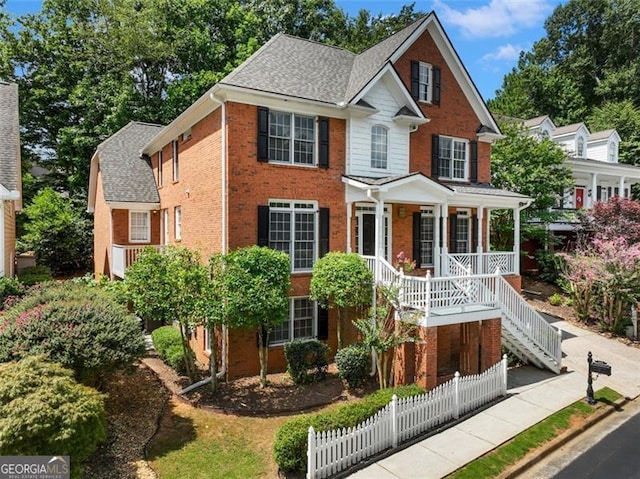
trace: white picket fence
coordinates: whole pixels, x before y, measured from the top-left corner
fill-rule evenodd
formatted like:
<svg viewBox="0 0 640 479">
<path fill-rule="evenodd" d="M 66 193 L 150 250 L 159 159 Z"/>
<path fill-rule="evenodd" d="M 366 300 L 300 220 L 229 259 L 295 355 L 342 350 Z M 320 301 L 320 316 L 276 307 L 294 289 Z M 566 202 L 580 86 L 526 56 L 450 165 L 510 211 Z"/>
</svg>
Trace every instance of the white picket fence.
<svg viewBox="0 0 640 479">
<path fill-rule="evenodd" d="M 461 377 L 457 371 L 453 379 L 422 395 L 399 399 L 394 395 L 390 403 L 367 420 L 354 427 L 337 430 L 315 432 L 312 426 L 308 430 L 307 470 L 307 479 L 318 479 L 327 478 L 343 471 L 365 459 L 376 455 L 391 447 L 395 448 L 400 444 L 478 408 L 496 398 L 507 393 L 507 360 L 505 355 L 502 360 L 481 374 Z"/>
</svg>

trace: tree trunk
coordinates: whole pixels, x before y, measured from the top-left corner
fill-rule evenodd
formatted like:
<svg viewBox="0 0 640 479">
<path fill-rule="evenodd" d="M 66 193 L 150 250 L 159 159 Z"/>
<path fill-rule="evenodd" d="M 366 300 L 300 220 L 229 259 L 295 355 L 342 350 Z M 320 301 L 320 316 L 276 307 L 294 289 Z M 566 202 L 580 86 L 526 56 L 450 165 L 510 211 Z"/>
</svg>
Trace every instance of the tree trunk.
<svg viewBox="0 0 640 479">
<path fill-rule="evenodd" d="M 207 328 L 206 333 L 209 337 L 210 350 L 209 364 L 209 368 L 211 379 L 211 389 L 214 394 L 217 390 L 218 384 L 217 375 L 218 371 L 217 364 L 217 341 L 215 333 L 214 335 L 215 328 Z"/>
<path fill-rule="evenodd" d="M 180 324 L 180 330 L 183 349 L 183 356 L 185 367 L 187 374 L 191 382 L 196 382 L 195 368 L 192 357 L 191 358 L 190 350 L 187 339 L 184 329 L 184 325 Z"/>
<path fill-rule="evenodd" d="M 268 331 L 263 331 L 262 327 L 258 327 L 259 345 L 260 372 L 260 382 L 262 387 L 266 387 L 267 383 L 268 356 L 268 346 L 263 346 L 268 340 Z M 263 336 L 263 333 L 266 334 L 266 337 Z"/>
<path fill-rule="evenodd" d="M 342 349 L 343 345 L 342 344 L 342 321 L 341 308 L 336 308 L 337 310 L 337 323 L 336 327 L 337 333 L 337 348 L 338 350 Z"/>
</svg>

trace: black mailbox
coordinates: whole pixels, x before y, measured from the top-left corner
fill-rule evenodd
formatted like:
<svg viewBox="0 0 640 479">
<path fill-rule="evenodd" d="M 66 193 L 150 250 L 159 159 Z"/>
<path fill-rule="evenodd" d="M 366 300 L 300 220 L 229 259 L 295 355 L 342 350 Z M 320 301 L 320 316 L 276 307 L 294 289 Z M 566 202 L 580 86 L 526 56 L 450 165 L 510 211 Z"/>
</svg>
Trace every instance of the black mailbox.
<svg viewBox="0 0 640 479">
<path fill-rule="evenodd" d="M 611 366 L 606 363 L 606 362 L 598 360 L 596 360 L 592 362 L 590 366 L 591 372 L 599 374 L 603 374 L 609 376 L 611 375 Z"/>
</svg>

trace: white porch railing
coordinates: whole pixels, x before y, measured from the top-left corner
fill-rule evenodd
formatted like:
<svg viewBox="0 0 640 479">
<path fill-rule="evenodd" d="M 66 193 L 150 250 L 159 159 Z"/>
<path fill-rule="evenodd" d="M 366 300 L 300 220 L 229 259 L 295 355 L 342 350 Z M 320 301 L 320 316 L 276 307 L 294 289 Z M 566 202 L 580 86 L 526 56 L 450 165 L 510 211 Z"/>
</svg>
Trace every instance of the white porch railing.
<svg viewBox="0 0 640 479">
<path fill-rule="evenodd" d="M 461 265 L 472 274 L 489 274 L 494 272 L 498 269 L 504 274 L 520 274 L 515 271 L 515 252 L 486 252 L 480 253 L 448 254 L 444 256 L 445 262 L 445 275 L 457 276 L 461 274 L 455 269 L 456 265 L 451 262 L 452 258 L 457 263 Z"/>
<path fill-rule="evenodd" d="M 483 405 L 498 397 L 507 393 L 507 361 L 505 356 L 502 360 L 481 374 L 462 377 L 456 371 L 455 378 L 422 395 L 400 399 L 394 395 L 391 402 L 373 416 L 355 427 L 338 430 L 315 432 L 311 426 L 308 433 L 307 468 L 307 479 L 321 479 L 339 473 L 365 459 L 420 435 Z"/>
<path fill-rule="evenodd" d="M 112 247 L 111 263 L 112 263 L 111 269 L 112 273 L 115 277 L 124 278 L 126 269 L 134 263 L 139 253 L 145 249 L 151 247 L 161 252 L 164 246 L 160 245 L 114 245 Z"/>
</svg>

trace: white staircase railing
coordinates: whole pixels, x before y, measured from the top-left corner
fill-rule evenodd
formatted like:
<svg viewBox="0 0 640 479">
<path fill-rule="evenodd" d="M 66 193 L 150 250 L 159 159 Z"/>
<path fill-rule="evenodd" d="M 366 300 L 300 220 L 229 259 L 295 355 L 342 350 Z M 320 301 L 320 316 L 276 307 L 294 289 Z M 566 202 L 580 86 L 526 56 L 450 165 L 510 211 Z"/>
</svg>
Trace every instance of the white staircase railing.
<svg viewBox="0 0 640 479">
<path fill-rule="evenodd" d="M 447 254 L 445 257 L 446 262 L 445 269 L 445 274 L 455 276 L 459 274 L 450 269 L 460 266 L 474 274 L 493 274 L 498 267 L 503 274 L 518 274 L 515 270 L 515 253 L 511 252 L 486 252 L 482 253 L 465 253 Z M 454 260 L 452 265 L 451 260 Z"/>
</svg>

